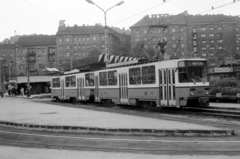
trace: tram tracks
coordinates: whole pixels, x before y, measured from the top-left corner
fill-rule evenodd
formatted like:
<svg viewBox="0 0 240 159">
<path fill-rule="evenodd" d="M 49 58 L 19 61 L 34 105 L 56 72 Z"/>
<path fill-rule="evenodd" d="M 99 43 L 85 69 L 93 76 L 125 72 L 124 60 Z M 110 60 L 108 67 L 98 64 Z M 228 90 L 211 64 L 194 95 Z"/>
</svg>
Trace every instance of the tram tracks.
<svg viewBox="0 0 240 159">
<path fill-rule="evenodd" d="M 67 135 L 55 134 L 43 134 L 45 135 L 30 133 L 19 133 L 3 131 L 0 131 L 0 144 L 7 146 L 12 146 L 38 148 L 58 149 L 75 150 L 99 151 L 114 152 L 122 152 L 154 154 L 170 154 L 168 153 L 177 154 L 210 154 L 214 155 L 219 154 L 239 154 L 240 152 L 239 146 L 240 142 L 231 140 L 227 141 L 214 139 L 212 140 L 184 139 L 186 140 L 177 139 L 175 140 L 171 139 L 153 138 L 149 139 L 115 138 L 108 138 L 107 136 L 101 137 L 72 136 Z"/>
</svg>

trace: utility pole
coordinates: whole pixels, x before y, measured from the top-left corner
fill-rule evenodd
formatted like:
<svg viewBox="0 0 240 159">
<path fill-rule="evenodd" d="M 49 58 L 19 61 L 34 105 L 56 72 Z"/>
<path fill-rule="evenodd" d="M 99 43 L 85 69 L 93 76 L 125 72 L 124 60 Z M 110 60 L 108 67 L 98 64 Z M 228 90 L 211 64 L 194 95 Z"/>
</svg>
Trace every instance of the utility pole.
<svg viewBox="0 0 240 159">
<path fill-rule="evenodd" d="M 27 52 L 26 53 L 27 59 L 26 57 L 27 61 L 27 96 L 29 99 L 30 95 L 30 74 L 29 71 L 30 73 L 29 68 L 29 61 L 30 63 L 29 59 L 29 55 L 30 51 L 27 47 Z"/>
</svg>

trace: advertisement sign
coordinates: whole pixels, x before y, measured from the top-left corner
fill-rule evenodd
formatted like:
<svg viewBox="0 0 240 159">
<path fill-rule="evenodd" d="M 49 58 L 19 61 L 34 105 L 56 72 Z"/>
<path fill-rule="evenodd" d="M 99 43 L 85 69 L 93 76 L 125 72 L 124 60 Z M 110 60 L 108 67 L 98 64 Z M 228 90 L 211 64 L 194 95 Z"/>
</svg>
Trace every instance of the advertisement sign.
<svg viewBox="0 0 240 159">
<path fill-rule="evenodd" d="M 227 67 L 224 67 L 220 68 L 214 68 L 214 73 L 222 73 L 229 72 L 233 72 L 233 68 Z"/>
</svg>

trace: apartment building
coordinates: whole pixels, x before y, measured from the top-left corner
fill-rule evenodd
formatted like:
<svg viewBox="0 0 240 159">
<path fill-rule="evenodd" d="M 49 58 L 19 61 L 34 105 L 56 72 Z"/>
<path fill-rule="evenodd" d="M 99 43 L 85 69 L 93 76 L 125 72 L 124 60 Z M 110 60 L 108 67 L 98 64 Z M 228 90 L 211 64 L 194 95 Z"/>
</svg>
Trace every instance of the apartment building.
<svg viewBox="0 0 240 159">
<path fill-rule="evenodd" d="M 156 48 L 157 43 L 163 39 L 167 41 L 167 45 L 165 46 L 166 54 L 172 55 L 175 51 L 177 57 L 196 56 L 209 59 L 209 65 L 217 65 L 218 61 L 224 61 L 225 57 L 236 57 L 236 55 L 240 55 L 240 17 L 223 15 L 224 14 L 214 15 L 189 15 L 186 11 L 182 13 L 177 15 L 161 14 L 157 14 L 143 17 L 142 19 L 132 26 L 130 27 L 131 31 L 131 37 L 132 49 L 139 43 L 143 43 L 151 47 Z"/>
<path fill-rule="evenodd" d="M 97 50 L 97 53 L 105 53 L 105 43 L 104 26 L 98 24 L 91 26 L 87 25 L 77 26 L 79 25 L 69 26 L 65 25 L 64 21 L 60 21 L 57 34 L 56 35 L 56 42 L 57 62 L 58 66 L 65 64 L 63 63 L 68 63 L 75 60 L 83 58 L 89 55 L 92 50 Z M 123 35 L 111 27 L 107 27 L 107 38 L 108 44 L 107 44 L 109 55 L 116 55 L 127 54 L 130 49 L 130 34 L 123 33 Z"/>
<path fill-rule="evenodd" d="M 16 68 L 17 76 L 26 76 L 27 74 L 27 65 L 29 61 L 30 75 L 36 76 L 34 75 L 44 75 L 45 73 L 46 68 L 56 68 L 56 36 L 54 35 L 30 35 L 26 36 L 21 36 L 16 43 L 15 48 L 16 46 Z"/>
</svg>

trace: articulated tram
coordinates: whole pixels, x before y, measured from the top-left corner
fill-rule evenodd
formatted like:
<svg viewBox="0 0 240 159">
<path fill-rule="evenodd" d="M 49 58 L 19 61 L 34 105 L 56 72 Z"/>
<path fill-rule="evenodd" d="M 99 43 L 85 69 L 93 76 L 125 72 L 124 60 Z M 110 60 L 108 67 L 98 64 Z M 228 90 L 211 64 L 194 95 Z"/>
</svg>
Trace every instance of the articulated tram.
<svg viewBox="0 0 240 159">
<path fill-rule="evenodd" d="M 120 104 L 147 107 L 173 107 L 196 106 L 209 106 L 209 84 L 207 76 L 207 63 L 206 59 L 194 58 L 190 59 L 175 59 L 162 61 L 142 62 L 127 64 L 117 64 L 109 65 L 107 68 L 96 71 L 88 72 L 79 72 L 70 74 L 66 74 L 52 78 L 52 98 L 59 100 L 84 101 L 106 102 L 112 102 L 116 104 Z"/>
</svg>

